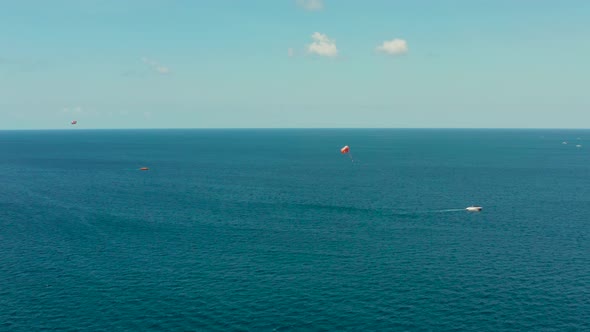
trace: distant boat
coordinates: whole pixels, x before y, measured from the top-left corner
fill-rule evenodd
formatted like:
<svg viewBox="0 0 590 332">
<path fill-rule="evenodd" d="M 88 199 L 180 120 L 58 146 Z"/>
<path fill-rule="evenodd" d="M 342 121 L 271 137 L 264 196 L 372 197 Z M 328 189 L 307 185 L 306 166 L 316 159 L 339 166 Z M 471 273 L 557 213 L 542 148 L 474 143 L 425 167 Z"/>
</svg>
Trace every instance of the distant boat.
<svg viewBox="0 0 590 332">
<path fill-rule="evenodd" d="M 567 145 L 569 143 L 565 141 L 561 143 L 564 145 Z"/>
<path fill-rule="evenodd" d="M 140 170 L 142 171 L 146 171 L 150 169 L 146 167 L 145 167 L 141 167 Z"/>
<path fill-rule="evenodd" d="M 471 207 L 467 207 L 466 210 L 470 212 L 478 212 L 482 211 L 482 207 L 478 206 L 469 206 Z"/>
</svg>

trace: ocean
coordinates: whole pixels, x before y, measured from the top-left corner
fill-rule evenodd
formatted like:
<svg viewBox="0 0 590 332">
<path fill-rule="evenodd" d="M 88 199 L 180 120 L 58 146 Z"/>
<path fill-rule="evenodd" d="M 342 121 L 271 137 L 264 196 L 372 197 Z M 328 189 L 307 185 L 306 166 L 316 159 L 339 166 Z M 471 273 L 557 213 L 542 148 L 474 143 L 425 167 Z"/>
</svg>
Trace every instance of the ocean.
<svg viewBox="0 0 590 332">
<path fill-rule="evenodd" d="M 200 130 L 72 130 L 50 131 L 0 131 L 0 331 L 120 331 L 124 330 L 229 331 L 578 331 L 590 329 L 590 130 L 326 129 Z M 475 214 L 463 210 L 470 205 L 482 205 L 483 211 Z M 353 159 L 339 151 L 348 144 Z"/>
</svg>

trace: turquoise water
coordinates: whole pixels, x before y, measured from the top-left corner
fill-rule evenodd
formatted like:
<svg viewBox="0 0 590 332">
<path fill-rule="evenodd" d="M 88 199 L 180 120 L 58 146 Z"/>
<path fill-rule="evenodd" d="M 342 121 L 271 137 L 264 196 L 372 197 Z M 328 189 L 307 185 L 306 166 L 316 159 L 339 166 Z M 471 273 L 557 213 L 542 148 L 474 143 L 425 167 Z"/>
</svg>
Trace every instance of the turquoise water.
<svg viewBox="0 0 590 332">
<path fill-rule="evenodd" d="M 525 331 L 590 329 L 590 146 L 590 131 L 520 130 L 171 130 L 73 131 L 0 131 L 0 331 L 72 330 L 298 330 Z M 484 206 L 483 213 L 468 213 L 461 209 L 473 204 Z M 345 145 L 350 145 L 355 163 L 338 151 Z"/>
</svg>

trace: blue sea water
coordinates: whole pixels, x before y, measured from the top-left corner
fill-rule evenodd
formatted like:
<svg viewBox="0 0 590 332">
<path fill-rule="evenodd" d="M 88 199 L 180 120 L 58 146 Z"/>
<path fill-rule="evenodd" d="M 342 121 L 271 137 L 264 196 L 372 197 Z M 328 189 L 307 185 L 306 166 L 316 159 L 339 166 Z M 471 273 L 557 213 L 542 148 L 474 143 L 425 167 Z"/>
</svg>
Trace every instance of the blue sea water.
<svg viewBox="0 0 590 332">
<path fill-rule="evenodd" d="M 276 330 L 541 331 L 590 330 L 590 141 L 590 131 L 528 130 L 140 130 L 0 131 L 0 331 L 156 330 L 267 331 Z M 462 209 L 473 204 L 484 206 L 482 213 L 468 213 Z M 349 144 L 354 162 L 338 150 Z"/>
</svg>

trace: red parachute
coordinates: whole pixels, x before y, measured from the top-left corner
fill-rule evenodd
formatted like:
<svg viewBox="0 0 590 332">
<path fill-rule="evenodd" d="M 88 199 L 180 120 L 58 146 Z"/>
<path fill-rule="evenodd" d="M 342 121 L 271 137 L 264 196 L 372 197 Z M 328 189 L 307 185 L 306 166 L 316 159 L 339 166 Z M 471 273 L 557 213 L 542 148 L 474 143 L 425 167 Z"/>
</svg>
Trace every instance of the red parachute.
<svg viewBox="0 0 590 332">
<path fill-rule="evenodd" d="M 73 120 L 72 122 L 71 120 L 71 125 L 76 125 L 77 124 L 77 120 Z"/>
<path fill-rule="evenodd" d="M 354 162 L 353 157 L 352 159 L 352 154 L 350 152 L 350 147 L 346 145 L 347 146 L 342 147 L 340 151 L 341 151 L 342 154 L 348 154 L 352 162 Z"/>
</svg>

